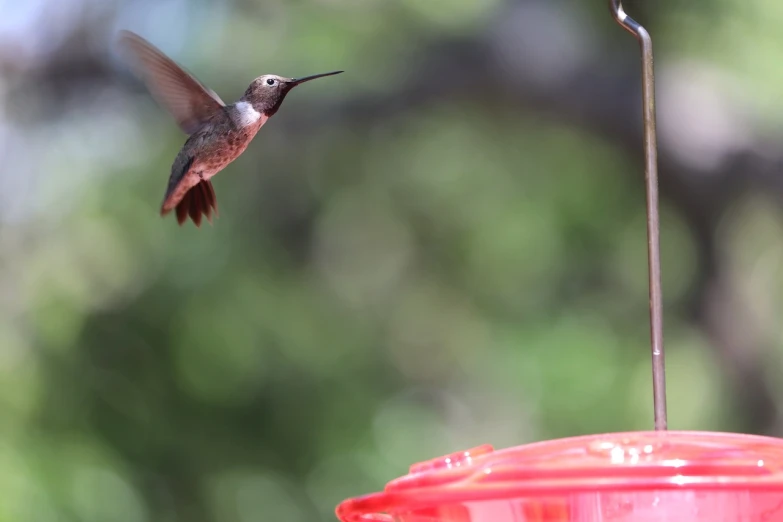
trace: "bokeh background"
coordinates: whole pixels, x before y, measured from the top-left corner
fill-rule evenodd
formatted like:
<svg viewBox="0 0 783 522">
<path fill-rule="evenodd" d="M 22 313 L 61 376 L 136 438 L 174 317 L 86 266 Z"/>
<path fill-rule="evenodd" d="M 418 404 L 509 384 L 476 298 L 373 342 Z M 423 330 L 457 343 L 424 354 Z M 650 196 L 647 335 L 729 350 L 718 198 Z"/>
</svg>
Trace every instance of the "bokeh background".
<svg viewBox="0 0 783 522">
<path fill-rule="evenodd" d="M 0 0 L 0 522 L 221 522 L 334 520 L 333 509 L 344 498 L 377 490 L 415 462 L 484 443 L 502 447 L 555 437 L 652 427 L 638 47 L 612 20 L 604 0 Z M 626 1 L 626 10 L 650 29 L 656 46 L 670 427 L 782 435 L 783 351 L 783 138 L 783 4 L 774 0 Z M 253 77 L 267 72 L 296 77 L 340 68 L 348 72 L 298 88 L 243 155 L 214 180 L 221 214 L 213 226 L 183 226 L 157 215 L 171 164 L 185 137 L 117 58 L 112 42 L 122 27 L 141 33 L 231 102 L 239 97 Z"/>
</svg>

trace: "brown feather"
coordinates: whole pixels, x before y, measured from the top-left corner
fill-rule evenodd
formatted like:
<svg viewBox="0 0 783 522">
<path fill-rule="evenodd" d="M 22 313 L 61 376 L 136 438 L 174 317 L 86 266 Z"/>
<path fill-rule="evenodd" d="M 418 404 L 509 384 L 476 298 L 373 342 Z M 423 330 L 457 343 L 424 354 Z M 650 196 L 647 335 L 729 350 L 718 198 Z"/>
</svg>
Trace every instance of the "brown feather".
<svg viewBox="0 0 783 522">
<path fill-rule="evenodd" d="M 202 207 L 201 198 L 201 194 L 198 188 L 194 187 L 194 188 L 190 190 L 190 203 L 189 214 L 191 219 L 197 227 L 200 227 L 201 219 L 201 213 Z"/>
<path fill-rule="evenodd" d="M 216 217 L 219 217 L 216 195 L 213 186 L 209 180 L 204 183 L 208 193 L 208 197 L 207 199 L 210 205 L 214 211 Z"/>
<path fill-rule="evenodd" d="M 183 225 L 189 216 L 196 226 L 200 227 L 202 216 L 206 216 L 207 220 L 212 224 L 212 210 L 215 209 L 215 215 L 217 218 L 217 205 L 214 188 L 209 180 L 203 180 L 189 190 L 175 208 L 179 225 Z M 168 214 L 169 210 L 163 210 L 160 215 Z"/>
<path fill-rule="evenodd" d="M 200 198 L 203 204 L 203 211 L 208 222 L 212 223 L 211 218 L 211 209 L 208 190 L 204 183 L 199 183 L 198 186 L 200 194 Z"/>
<path fill-rule="evenodd" d="M 187 218 L 190 201 L 190 197 L 188 192 L 183 199 L 176 205 L 176 214 L 178 223 L 180 226 L 183 225 Z"/>
</svg>

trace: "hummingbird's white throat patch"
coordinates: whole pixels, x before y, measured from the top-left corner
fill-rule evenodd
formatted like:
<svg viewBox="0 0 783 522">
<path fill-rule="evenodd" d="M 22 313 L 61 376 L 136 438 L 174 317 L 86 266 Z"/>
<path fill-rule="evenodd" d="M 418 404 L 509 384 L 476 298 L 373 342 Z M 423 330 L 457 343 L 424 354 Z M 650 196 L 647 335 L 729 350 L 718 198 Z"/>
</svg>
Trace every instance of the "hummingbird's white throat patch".
<svg viewBox="0 0 783 522">
<path fill-rule="evenodd" d="M 243 127 L 256 124 L 259 120 L 263 120 L 262 123 L 267 119 L 263 114 L 255 110 L 251 104 L 242 100 L 235 105 L 237 112 L 237 123 Z"/>
</svg>

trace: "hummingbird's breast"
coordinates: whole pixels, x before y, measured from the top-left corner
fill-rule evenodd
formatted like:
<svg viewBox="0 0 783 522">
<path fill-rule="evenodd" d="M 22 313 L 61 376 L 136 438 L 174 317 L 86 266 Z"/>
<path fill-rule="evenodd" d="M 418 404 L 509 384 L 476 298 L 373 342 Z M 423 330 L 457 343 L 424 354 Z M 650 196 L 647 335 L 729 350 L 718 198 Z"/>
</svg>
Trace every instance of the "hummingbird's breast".
<svg viewBox="0 0 783 522">
<path fill-rule="evenodd" d="M 268 117 L 255 111 L 248 102 L 239 102 L 236 104 L 226 107 L 226 111 L 212 123 L 193 135 L 189 141 L 193 141 L 194 162 L 193 169 L 199 171 L 204 179 L 209 179 L 241 155 L 266 121 Z"/>
</svg>

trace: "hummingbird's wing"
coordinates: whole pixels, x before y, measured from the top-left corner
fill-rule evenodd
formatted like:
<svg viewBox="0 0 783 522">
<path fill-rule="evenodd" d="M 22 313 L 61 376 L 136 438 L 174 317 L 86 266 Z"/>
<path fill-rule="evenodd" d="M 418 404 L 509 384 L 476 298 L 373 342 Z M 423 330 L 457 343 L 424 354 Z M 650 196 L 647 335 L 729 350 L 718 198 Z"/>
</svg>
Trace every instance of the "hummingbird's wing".
<svg viewBox="0 0 783 522">
<path fill-rule="evenodd" d="M 135 33 L 123 30 L 119 35 L 120 47 L 129 52 L 137 67 L 137 71 L 155 99 L 173 115 L 182 130 L 188 134 L 193 134 L 217 112 L 226 105 L 216 93 L 202 84 L 190 74 L 146 40 Z"/>
</svg>

